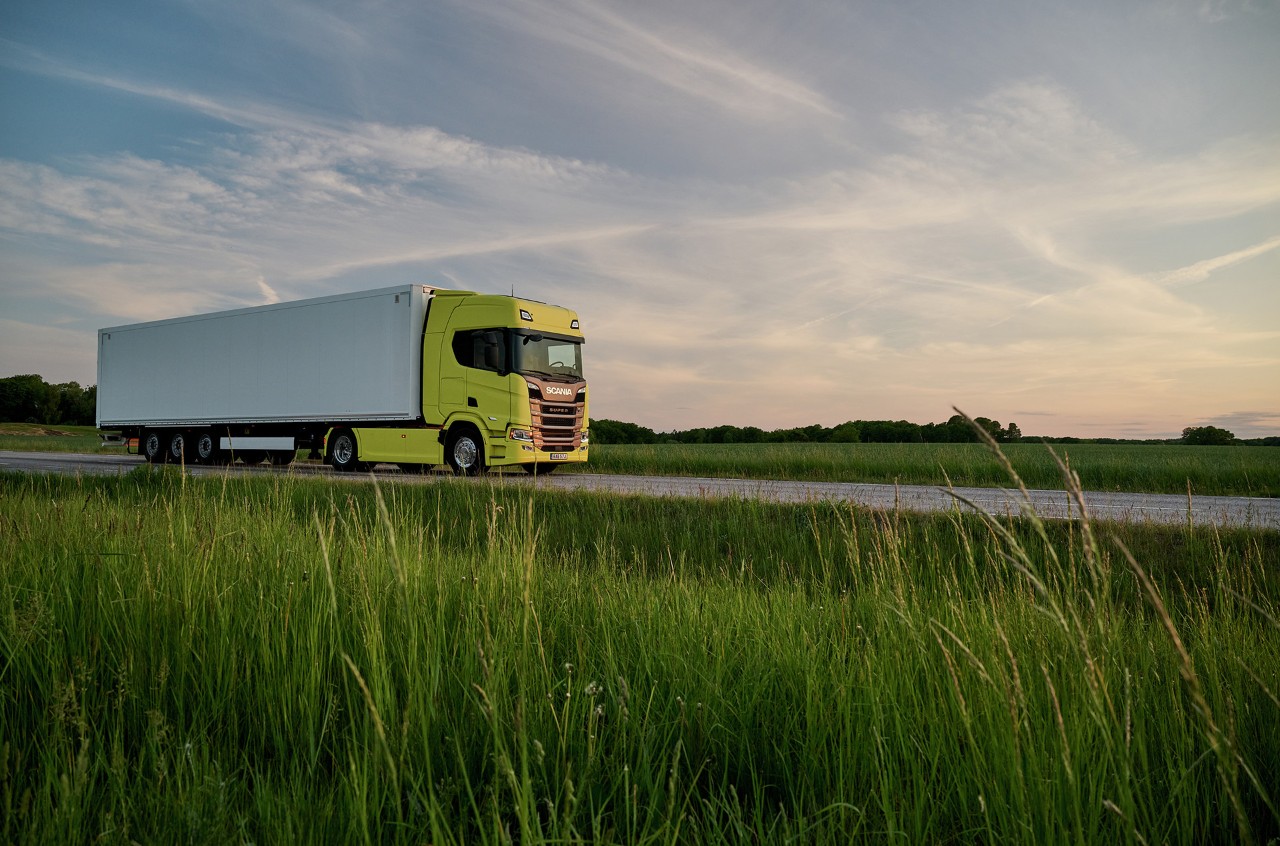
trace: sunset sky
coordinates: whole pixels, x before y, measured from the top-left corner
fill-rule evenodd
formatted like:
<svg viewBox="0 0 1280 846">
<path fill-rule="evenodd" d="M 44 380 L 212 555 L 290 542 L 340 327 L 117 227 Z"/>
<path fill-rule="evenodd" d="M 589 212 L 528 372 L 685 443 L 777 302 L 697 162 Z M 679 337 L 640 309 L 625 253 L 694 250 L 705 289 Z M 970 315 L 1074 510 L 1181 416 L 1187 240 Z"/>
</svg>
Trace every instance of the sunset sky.
<svg viewBox="0 0 1280 846">
<path fill-rule="evenodd" d="M 956 406 L 1039 435 L 1175 436 L 1187 425 L 1221 425 L 1241 436 L 1280 434 L 1280 4 L 1271 0 L 1101 0 L 1097 2 L 855 2 L 848 0 L 609 2 L 519 0 L 130 2 L 8 0 L 0 11 L 0 376 L 37 372 L 52 382 L 94 383 L 98 327 L 412 282 L 523 296 L 575 308 L 582 318 L 593 414 L 665 430 L 730 423 L 770 428 L 861 419 L 945 420 Z"/>
</svg>

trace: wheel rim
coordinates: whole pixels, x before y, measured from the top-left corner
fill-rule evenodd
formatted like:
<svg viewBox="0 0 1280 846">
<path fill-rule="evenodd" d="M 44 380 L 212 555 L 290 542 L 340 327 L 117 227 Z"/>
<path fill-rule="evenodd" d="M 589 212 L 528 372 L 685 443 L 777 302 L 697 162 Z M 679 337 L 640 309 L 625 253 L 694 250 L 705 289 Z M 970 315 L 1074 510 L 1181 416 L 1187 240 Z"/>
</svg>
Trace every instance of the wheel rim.
<svg viewBox="0 0 1280 846">
<path fill-rule="evenodd" d="M 202 435 L 197 442 L 197 451 L 198 457 L 202 460 L 207 460 L 213 455 L 214 449 L 212 438 L 208 435 Z"/>
<path fill-rule="evenodd" d="M 148 458 L 153 458 L 160 454 L 161 448 L 160 439 L 158 434 L 152 433 L 146 438 L 144 450 Z"/>
<path fill-rule="evenodd" d="M 343 435 L 336 439 L 333 452 L 335 462 L 341 465 L 345 465 L 351 462 L 354 456 L 354 445 L 349 437 Z"/>
<path fill-rule="evenodd" d="M 169 449 L 170 456 L 176 461 L 182 458 L 185 452 L 185 445 L 183 436 L 179 434 L 173 436 L 170 442 Z"/>
<path fill-rule="evenodd" d="M 456 441 L 453 451 L 454 462 L 461 469 L 468 470 L 475 466 L 478 456 L 478 451 L 475 442 L 469 437 L 463 436 Z"/>
</svg>

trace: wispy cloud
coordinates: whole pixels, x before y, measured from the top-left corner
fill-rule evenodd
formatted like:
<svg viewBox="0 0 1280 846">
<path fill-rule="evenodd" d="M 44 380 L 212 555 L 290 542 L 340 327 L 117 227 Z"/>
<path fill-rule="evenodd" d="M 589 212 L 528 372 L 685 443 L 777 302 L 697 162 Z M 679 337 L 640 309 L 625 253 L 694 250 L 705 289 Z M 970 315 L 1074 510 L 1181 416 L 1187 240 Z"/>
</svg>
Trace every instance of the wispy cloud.
<svg viewBox="0 0 1280 846">
<path fill-rule="evenodd" d="M 1191 284 L 1205 281 L 1216 271 L 1268 253 L 1280 247 L 1280 234 L 1259 243 L 1227 254 L 1206 259 L 1164 274 L 1158 279 L 1162 284 L 1172 286 Z"/>
<path fill-rule="evenodd" d="M 555 43 L 668 89 L 753 120 L 774 120 L 789 111 L 806 112 L 828 118 L 841 117 L 829 100 L 809 86 L 758 60 L 739 54 L 732 46 L 715 40 L 710 34 L 696 35 L 686 29 L 642 23 L 638 17 L 642 7 L 573 0 L 534 3 L 529 0 L 508 0 L 473 8 L 521 33 Z M 577 82 L 590 85 L 588 77 Z"/>
</svg>

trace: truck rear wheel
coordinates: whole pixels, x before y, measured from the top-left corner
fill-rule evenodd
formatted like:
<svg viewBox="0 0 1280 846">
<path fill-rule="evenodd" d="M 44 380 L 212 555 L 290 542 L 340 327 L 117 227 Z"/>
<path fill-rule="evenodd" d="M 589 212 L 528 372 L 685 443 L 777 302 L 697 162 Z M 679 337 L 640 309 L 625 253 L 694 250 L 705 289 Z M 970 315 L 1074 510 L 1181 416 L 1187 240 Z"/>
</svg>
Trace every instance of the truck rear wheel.
<svg viewBox="0 0 1280 846">
<path fill-rule="evenodd" d="M 446 446 L 446 460 L 456 475 L 473 476 L 485 472 L 484 450 L 480 437 L 470 425 L 451 430 Z"/>
<path fill-rule="evenodd" d="M 147 461 L 154 464 L 163 462 L 167 445 L 160 432 L 153 430 L 144 430 L 140 442 L 140 451 Z"/>
<path fill-rule="evenodd" d="M 352 431 L 343 429 L 333 433 L 329 443 L 329 461 L 337 472 L 355 472 L 367 470 L 369 466 L 358 460 L 358 443 Z"/>
</svg>

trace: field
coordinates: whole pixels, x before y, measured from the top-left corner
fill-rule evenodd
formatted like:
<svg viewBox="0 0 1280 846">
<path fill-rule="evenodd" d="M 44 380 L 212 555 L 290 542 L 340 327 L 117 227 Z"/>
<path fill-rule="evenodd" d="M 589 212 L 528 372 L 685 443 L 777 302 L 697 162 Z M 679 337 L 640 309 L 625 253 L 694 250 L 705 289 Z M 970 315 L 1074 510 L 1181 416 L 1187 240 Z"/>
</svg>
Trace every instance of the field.
<svg viewBox="0 0 1280 846">
<path fill-rule="evenodd" d="M 120 478 L 0 477 L 0 842 L 728 843 L 843 842 L 1132 843 L 1268 842 L 1280 835 L 1280 532 L 1000 521 L 960 515 L 884 514 L 838 507 L 614 497 L 456 482 L 402 487 L 287 477 L 203 477 L 142 468 Z"/>
<path fill-rule="evenodd" d="M 5 422 L 0 424 L 0 450 L 52 452 L 96 453 L 105 452 L 122 453 L 122 447 L 101 448 L 97 428 L 84 426 L 49 426 L 34 424 Z"/>
<path fill-rule="evenodd" d="M 983 444 L 795 444 L 593 445 L 587 472 L 901 484 L 947 485 L 985 487 L 1010 485 L 1005 470 Z M 1189 490 L 1198 495 L 1280 496 L 1280 449 L 1269 447 L 1102 444 L 1053 445 L 1053 449 L 1079 475 L 1085 490 L 1186 494 Z M 1029 488 L 1060 489 L 1062 476 L 1047 446 L 1022 442 L 1000 446 Z"/>
</svg>

